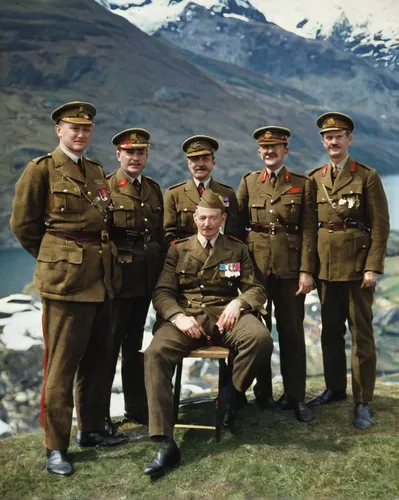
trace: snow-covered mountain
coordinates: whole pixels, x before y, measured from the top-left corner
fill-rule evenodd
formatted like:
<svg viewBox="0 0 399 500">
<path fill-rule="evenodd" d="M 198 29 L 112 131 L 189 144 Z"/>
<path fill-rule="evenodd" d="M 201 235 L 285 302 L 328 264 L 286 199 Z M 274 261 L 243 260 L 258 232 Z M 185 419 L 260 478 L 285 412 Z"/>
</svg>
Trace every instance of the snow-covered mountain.
<svg viewBox="0 0 399 500">
<path fill-rule="evenodd" d="M 399 0 L 362 0 L 322 0 L 292 0 L 286 5 L 270 0 L 127 0 L 96 0 L 102 5 L 127 19 L 143 31 L 152 34 L 161 28 L 165 29 L 169 24 L 172 31 L 178 29 L 176 25 L 181 21 L 180 16 L 190 4 L 197 4 L 210 10 L 215 16 L 232 17 L 243 21 L 272 22 L 286 30 L 305 38 L 318 39 L 329 39 L 337 47 L 373 61 L 375 65 L 399 71 Z"/>
</svg>

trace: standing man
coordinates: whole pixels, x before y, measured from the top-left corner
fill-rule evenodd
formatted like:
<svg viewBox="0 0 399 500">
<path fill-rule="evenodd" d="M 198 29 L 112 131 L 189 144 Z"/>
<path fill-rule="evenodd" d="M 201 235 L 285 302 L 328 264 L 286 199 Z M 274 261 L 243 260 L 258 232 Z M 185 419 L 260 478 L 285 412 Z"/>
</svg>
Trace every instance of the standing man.
<svg viewBox="0 0 399 500">
<path fill-rule="evenodd" d="M 163 262 L 163 196 L 160 186 L 152 179 L 142 174 L 148 159 L 148 149 L 150 145 L 150 135 L 147 130 L 139 128 L 130 128 L 115 135 L 111 141 L 117 148 L 116 155 L 121 167 L 116 172 L 107 177 L 111 190 L 114 207 L 113 217 L 114 225 L 111 232 L 112 240 L 116 243 L 122 263 L 122 287 L 113 302 L 112 311 L 112 332 L 113 344 L 108 397 L 110 398 L 119 352 L 122 345 L 122 381 L 125 405 L 125 419 L 148 425 L 148 413 L 144 380 L 144 368 L 143 355 L 140 351 L 142 347 L 144 328 L 153 290 L 159 276 Z"/>
<path fill-rule="evenodd" d="M 59 138 L 59 146 L 51 153 L 30 162 L 17 183 L 11 221 L 12 230 L 23 247 L 37 259 L 35 281 L 43 302 L 43 332 L 45 348 L 42 405 L 42 420 L 47 457 L 47 471 L 57 476 L 70 476 L 74 471 L 66 454 L 69 443 L 74 402 L 73 397 L 73 386 L 75 378 L 75 401 L 79 428 L 76 439 L 78 446 L 115 445 L 125 440 L 125 436 L 113 436 L 104 431 L 105 400 L 103 390 L 106 378 L 103 368 L 110 348 L 110 301 L 117 287 L 116 248 L 110 244 L 108 232 L 110 196 L 102 167 L 82 155 L 91 141 L 96 110 L 92 104 L 84 102 L 69 102 L 53 111 L 52 118 L 56 123 L 56 132 Z"/>
<path fill-rule="evenodd" d="M 233 188 L 217 181 L 212 178 L 212 172 L 216 164 L 214 153 L 218 150 L 219 145 L 215 138 L 203 135 L 197 135 L 186 139 L 181 147 L 186 154 L 188 167 L 192 175 L 192 179 L 175 185 L 167 189 L 164 198 L 165 208 L 164 221 L 165 237 L 169 242 L 185 238 L 197 233 L 197 229 L 195 225 L 193 216 L 204 190 L 209 188 L 221 196 L 226 207 L 227 219 L 223 233 L 241 238 L 238 215 L 238 202 Z"/>
<path fill-rule="evenodd" d="M 364 165 L 352 159 L 348 151 L 354 128 L 354 121 L 344 113 L 328 112 L 319 117 L 317 122 L 322 138 L 322 142 L 330 158 L 328 164 L 313 171 L 310 175 L 317 198 L 317 210 L 319 226 L 318 237 L 318 251 L 320 263 L 319 277 L 320 281 L 319 292 L 321 303 L 322 331 L 321 335 L 326 391 L 309 402 L 314 405 L 321 405 L 346 398 L 347 375 L 345 347 L 346 319 L 348 321 L 352 339 L 352 387 L 354 403 L 354 424 L 357 428 L 365 429 L 373 425 L 369 404 L 372 400 L 376 375 L 376 352 L 372 324 L 372 302 L 377 276 L 383 272 L 389 229 L 389 217 L 387 199 L 380 179 L 375 169 Z"/>
<path fill-rule="evenodd" d="M 145 353 L 145 374 L 149 408 L 149 432 L 152 439 L 160 443 L 160 449 L 151 464 L 143 472 L 152 475 L 163 472 L 164 467 L 179 464 L 180 452 L 173 438 L 173 409 L 172 378 L 175 367 L 190 351 L 206 344 L 208 335 L 214 344 L 234 349 L 237 353 L 234 363 L 232 375 L 233 384 L 238 391 L 243 392 L 249 387 L 263 362 L 269 363 L 273 345 L 270 335 L 263 323 L 252 314 L 262 307 L 265 300 L 264 288 L 254 277 L 253 267 L 246 246 L 235 238 L 220 234 L 219 230 L 226 220 L 225 205 L 221 198 L 211 190 L 206 189 L 193 217 L 198 228 L 197 234 L 181 240 L 170 246 L 164 267 L 156 287 L 153 299 L 154 307 L 161 318 L 154 326 L 154 338 Z"/>
<path fill-rule="evenodd" d="M 267 327 L 271 330 L 271 302 L 274 304 L 280 350 L 280 361 L 284 387 L 284 393 L 278 402 L 278 409 L 293 409 L 297 419 L 306 422 L 312 420 L 312 412 L 305 402 L 306 370 L 306 355 L 303 324 L 305 295 L 314 288 L 313 274 L 316 266 L 316 220 L 314 210 L 314 201 L 310 180 L 305 176 L 290 172 L 284 165 L 284 160 L 288 152 L 288 139 L 291 134 L 289 129 L 282 127 L 268 126 L 255 130 L 253 136 L 258 142 L 258 153 L 265 166 L 264 170 L 245 174 L 241 181 L 237 194 L 243 223 L 247 229 L 247 245 L 254 263 L 256 275 L 265 286 L 268 299 Z M 257 400 L 261 407 L 273 407 L 270 365 L 264 363 L 263 373 L 259 374 L 254 390 Z"/>
</svg>

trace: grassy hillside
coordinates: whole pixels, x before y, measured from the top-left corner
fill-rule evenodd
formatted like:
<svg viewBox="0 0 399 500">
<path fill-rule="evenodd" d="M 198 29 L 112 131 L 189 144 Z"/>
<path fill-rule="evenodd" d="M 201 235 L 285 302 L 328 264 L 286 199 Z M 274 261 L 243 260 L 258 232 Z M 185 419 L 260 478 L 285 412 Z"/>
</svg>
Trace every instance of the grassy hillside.
<svg viewBox="0 0 399 500">
<path fill-rule="evenodd" d="M 44 456 L 41 432 L 0 440 L 0 498 L 5 500 L 18 499 L 64 499 L 128 500 L 132 498 L 167 499 L 227 498 L 232 499 L 394 499 L 399 497 L 399 404 L 399 387 L 379 384 L 373 406 L 376 425 L 368 431 L 358 431 L 351 425 L 352 399 L 315 410 L 315 420 L 309 424 L 298 423 L 290 412 L 277 414 L 261 413 L 253 404 L 241 411 L 234 431 L 225 431 L 219 444 L 215 443 L 212 432 L 178 430 L 176 437 L 182 452 L 182 466 L 155 482 L 142 474 L 143 467 L 151 460 L 157 448 L 143 436 L 143 427 L 130 425 L 123 429 L 131 434 L 132 442 L 115 449 L 89 449 L 81 451 L 74 446 L 69 448 L 76 473 L 69 479 L 58 479 L 44 472 Z M 204 404 L 183 408 L 183 418 L 190 422 L 199 421 L 206 423 L 213 417 L 213 403 Z M 320 382 L 309 386 L 309 396 L 318 393 L 322 386 Z"/>
</svg>

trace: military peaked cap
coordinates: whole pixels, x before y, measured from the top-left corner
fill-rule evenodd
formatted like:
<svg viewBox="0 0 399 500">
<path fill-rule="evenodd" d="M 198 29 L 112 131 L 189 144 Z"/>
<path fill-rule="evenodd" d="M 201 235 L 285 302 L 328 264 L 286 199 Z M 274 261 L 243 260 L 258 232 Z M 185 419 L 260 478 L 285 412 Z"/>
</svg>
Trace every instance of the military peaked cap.
<svg viewBox="0 0 399 500">
<path fill-rule="evenodd" d="M 56 122 L 62 121 L 70 123 L 83 124 L 92 124 L 94 121 L 94 116 L 96 115 L 97 111 L 94 105 L 87 102 L 74 101 L 66 103 L 59 107 L 54 110 L 51 115 L 52 120 Z"/>
<path fill-rule="evenodd" d="M 345 114 L 340 112 L 327 112 L 320 116 L 317 120 L 317 126 L 321 129 L 320 134 L 330 131 L 334 131 L 349 130 L 350 133 L 355 129 L 355 124 L 352 118 Z"/>
<path fill-rule="evenodd" d="M 291 132 L 288 128 L 276 126 L 266 126 L 258 129 L 254 131 L 253 136 L 258 142 L 258 145 L 267 145 L 286 144 L 288 143 L 288 139 L 291 135 Z"/>
<path fill-rule="evenodd" d="M 186 154 L 186 158 L 192 157 L 212 154 L 219 149 L 219 145 L 217 140 L 209 136 L 201 135 L 195 135 L 185 140 L 182 145 L 182 149 Z"/>
<path fill-rule="evenodd" d="M 131 128 L 122 131 L 116 134 L 112 139 L 112 143 L 118 147 L 118 149 L 125 149 L 148 148 L 150 145 L 149 141 L 150 139 L 150 133 L 146 130 L 142 128 Z"/>
</svg>

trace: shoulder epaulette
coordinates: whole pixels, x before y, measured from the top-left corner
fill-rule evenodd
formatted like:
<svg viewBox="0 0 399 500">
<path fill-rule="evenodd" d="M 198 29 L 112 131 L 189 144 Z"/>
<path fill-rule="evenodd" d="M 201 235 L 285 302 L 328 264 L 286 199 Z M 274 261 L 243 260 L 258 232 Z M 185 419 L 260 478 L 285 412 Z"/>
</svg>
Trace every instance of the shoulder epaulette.
<svg viewBox="0 0 399 500">
<path fill-rule="evenodd" d="M 302 178 L 306 178 L 304 179 L 308 178 L 308 175 L 304 174 L 300 174 L 295 172 L 290 172 L 291 175 L 294 176 Z"/>
<path fill-rule="evenodd" d="M 118 172 L 116 171 L 113 172 L 113 173 L 106 175 L 106 179 L 108 180 L 112 177 Z"/>
<path fill-rule="evenodd" d="M 219 181 L 215 180 L 214 182 L 215 182 L 220 185 L 234 191 L 232 187 Z"/>
<path fill-rule="evenodd" d="M 355 160 L 356 164 L 362 167 L 363 167 L 368 170 L 372 170 L 373 168 L 369 166 L 359 162 Z"/>
<path fill-rule="evenodd" d="M 89 158 L 85 157 L 85 161 L 86 160 L 89 162 L 99 166 L 102 168 L 103 168 L 101 164 L 96 161 Z"/>
<path fill-rule="evenodd" d="M 185 184 L 188 181 L 183 181 L 183 182 L 173 185 L 166 189 L 170 190 L 174 189 Z"/>
<path fill-rule="evenodd" d="M 189 239 L 189 237 L 186 238 L 175 240 L 173 244 L 177 244 L 188 241 Z"/>
<path fill-rule="evenodd" d="M 324 165 L 320 167 L 318 167 L 309 172 L 307 175 L 309 177 L 319 170 L 325 167 L 325 165 Z"/>
<path fill-rule="evenodd" d="M 38 157 L 32 160 L 32 162 L 34 162 L 38 164 L 39 163 L 43 160 L 47 158 L 53 157 L 52 156 L 51 152 L 50 154 L 49 152 L 48 154 Z"/>
<path fill-rule="evenodd" d="M 155 181 L 155 180 L 148 176 L 144 176 L 144 178 L 148 180 L 152 183 L 156 185 L 156 186 L 160 188 L 160 187 L 159 183 Z"/>
<path fill-rule="evenodd" d="M 238 242 L 242 244 L 244 244 L 241 240 L 233 236 L 229 235 L 227 235 L 228 238 L 236 242 Z"/>
</svg>

